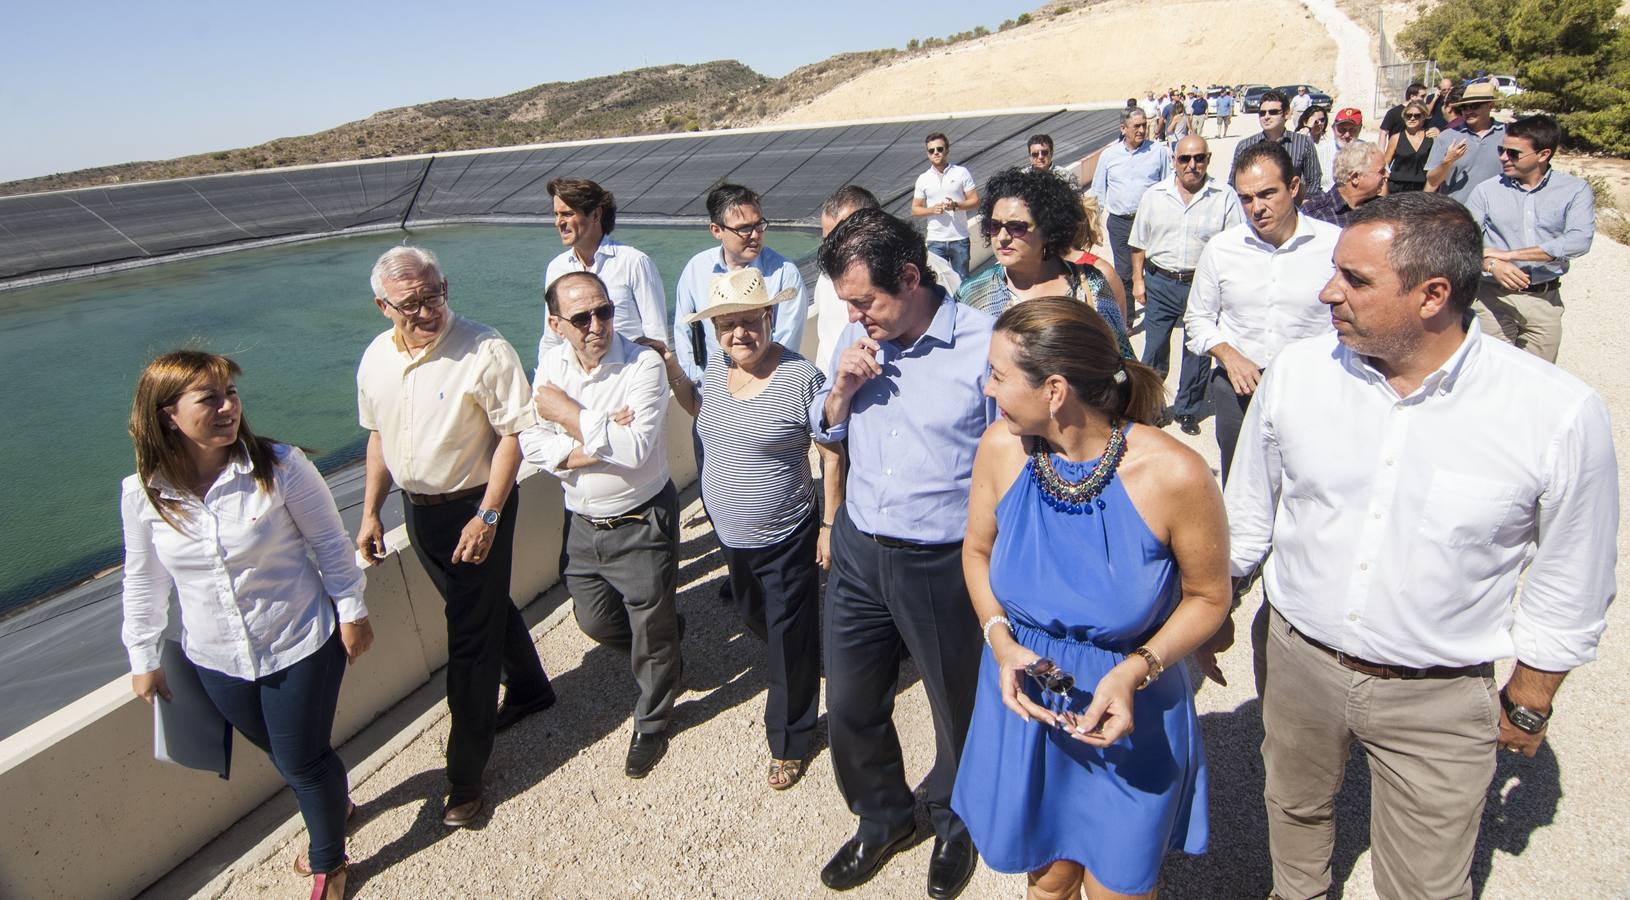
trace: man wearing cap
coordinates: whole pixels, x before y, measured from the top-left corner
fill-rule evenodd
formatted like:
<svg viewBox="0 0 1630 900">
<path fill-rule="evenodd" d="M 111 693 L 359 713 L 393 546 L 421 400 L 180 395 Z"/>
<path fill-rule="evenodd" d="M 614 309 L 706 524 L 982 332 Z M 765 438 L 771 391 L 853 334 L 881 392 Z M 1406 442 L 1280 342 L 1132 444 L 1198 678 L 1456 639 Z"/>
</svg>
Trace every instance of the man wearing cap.
<svg viewBox="0 0 1630 900">
<path fill-rule="evenodd" d="M 658 763 L 668 746 L 667 729 L 681 679 L 680 627 L 675 605 L 679 523 L 676 491 L 668 475 L 665 436 L 668 384 L 662 355 L 619 334 L 612 326 L 615 310 L 604 283 L 592 272 L 571 272 L 554 281 L 545 293 L 549 325 L 564 341 L 543 356 L 535 376 L 534 405 L 539 422 L 519 436 L 524 458 L 560 479 L 567 513 L 562 577 L 571 595 L 576 620 L 590 638 L 627 655 L 639 690 L 624 774 L 641 779 Z"/>
<path fill-rule="evenodd" d="M 968 211 L 978 209 L 980 201 L 976 183 L 971 172 L 964 167 L 950 162 L 948 137 L 943 132 L 932 132 L 924 142 L 930 166 L 916 180 L 913 191 L 911 209 L 911 216 L 927 219 L 925 230 L 928 250 L 948 260 L 959 278 L 967 277 L 970 257 L 970 243 L 967 219 Z"/>
<path fill-rule="evenodd" d="M 1160 182 L 1143 194 L 1129 241 L 1133 266 L 1132 300 L 1147 305 L 1143 362 L 1165 375 L 1170 369 L 1170 335 L 1185 315 L 1196 264 L 1206 243 L 1222 230 L 1245 223 L 1237 194 L 1207 175 L 1211 155 L 1205 139 L 1191 134 L 1178 142 L 1175 158 L 1175 177 Z M 1186 344 L 1181 347 L 1182 358 L 1179 387 L 1169 414 L 1187 435 L 1200 434 L 1199 420 L 1206 413 L 1206 384 L 1209 374 L 1206 357 L 1189 349 Z"/>
<path fill-rule="evenodd" d="M 666 341 L 668 332 L 665 292 L 656 265 L 648 255 L 611 237 L 616 221 L 617 205 L 612 193 L 591 180 L 575 178 L 553 178 L 546 186 L 552 199 L 556 226 L 566 250 L 548 262 L 542 283 L 545 289 L 568 271 L 591 271 L 607 285 L 615 308 L 614 329 L 631 339 L 643 336 Z M 545 322 L 538 348 L 538 359 L 563 340 Z"/>
<path fill-rule="evenodd" d="M 393 325 L 366 348 L 357 371 L 359 422 L 368 433 L 364 503 L 356 544 L 365 561 L 376 562 L 386 553 L 380 512 L 393 478 L 403 491 L 406 528 L 415 554 L 445 603 L 448 647 L 446 687 L 451 726 L 446 749 L 448 790 L 442 822 L 449 827 L 470 826 L 482 809 L 483 777 L 497 731 L 555 703 L 555 694 L 541 666 L 529 632 L 509 594 L 517 497 L 513 489 L 520 461 L 517 434 L 535 422 L 518 354 L 495 330 L 452 313 L 449 303 L 449 284 L 430 250 L 394 246 L 379 258 L 370 277 L 377 308 Z M 502 705 L 498 701 L 501 670 L 509 681 Z"/>
<path fill-rule="evenodd" d="M 1554 363 L 1559 352 L 1562 314 L 1561 278 L 1569 269 L 1569 260 L 1588 253 L 1594 236 L 1594 192 L 1582 179 L 1552 168 L 1551 159 L 1560 142 L 1560 130 L 1554 118 L 1543 114 L 1521 118 L 1506 127 L 1499 152 L 1503 173 L 1475 186 L 1465 205 L 1483 234 L 1483 273 L 1475 308 L 1484 332 Z"/>
<path fill-rule="evenodd" d="M 1426 163 L 1427 173 L 1425 190 L 1441 193 L 1464 204 L 1477 184 L 1502 174 L 1499 152 L 1505 133 L 1504 126 L 1494 121 L 1492 114 L 1497 98 L 1495 88 L 1489 82 L 1478 82 L 1467 87 L 1459 100 L 1451 104 L 1450 108 L 1464 117 L 1464 122 L 1441 132 L 1434 141 Z"/>
<path fill-rule="evenodd" d="M 761 198 L 755 191 L 741 185 L 724 183 L 709 192 L 706 201 L 712 237 L 721 244 L 692 256 L 683 269 L 677 285 L 672 342 L 684 371 L 691 380 L 700 382 L 705 366 L 724 361 L 710 319 L 691 326 L 685 322 L 702 307 L 716 277 L 749 266 L 759 269 L 771 294 L 780 295 L 793 291 L 776 309 L 773 336 L 775 341 L 794 350 L 800 346 L 810 299 L 797 264 L 766 245 L 767 221 L 764 217 Z"/>
<path fill-rule="evenodd" d="M 1383 154 L 1379 147 L 1366 141 L 1354 139 L 1347 142 L 1337 150 L 1334 160 L 1334 187 L 1315 195 L 1301 206 L 1302 215 L 1344 227 L 1352 213 L 1356 208 L 1381 196 L 1386 185 L 1386 170 L 1383 164 Z"/>
<path fill-rule="evenodd" d="M 1357 139 L 1363 124 L 1362 112 L 1356 108 L 1349 107 L 1339 110 L 1335 115 L 1332 126 L 1335 138 L 1335 150 L 1339 150 Z"/>
<path fill-rule="evenodd" d="M 1258 111 L 1261 132 L 1242 139 L 1236 146 L 1230 177 L 1230 185 L 1234 184 L 1243 153 L 1250 147 L 1265 141 L 1279 144 L 1290 157 L 1294 174 L 1300 187 L 1296 197 L 1297 203 L 1318 189 L 1322 178 L 1317 148 L 1312 139 L 1304 133 L 1287 129 L 1290 106 L 1283 93 L 1271 89 L 1261 96 Z"/>
<path fill-rule="evenodd" d="M 914 797 L 892 719 L 900 662 L 908 653 L 921 676 L 933 721 L 936 759 L 922 786 L 936 836 L 926 888 L 930 897 L 955 897 L 973 874 L 977 858 L 966 828 L 949 804 L 972 710 L 982 636 L 962 577 L 961 554 L 973 460 L 982 433 L 998 414 L 984 391 L 993 319 L 949 296 L 927 268 L 923 241 L 910 224 L 873 208 L 844 218 L 820 245 L 819 264 L 851 311 L 834 371 L 810 405 L 810 426 L 817 442 L 847 441 L 851 460 L 844 502 L 834 519 L 823 641 L 831 754 L 840 791 L 860 825 L 822 870 L 821 879 L 830 889 L 845 890 L 865 882 L 915 835 Z"/>
<path fill-rule="evenodd" d="M 1133 227 L 1139 202 L 1148 188 L 1170 177 L 1172 171 L 1170 151 L 1166 144 L 1148 140 L 1148 123 L 1141 109 L 1122 110 L 1120 127 L 1121 141 L 1110 145 L 1101 152 L 1089 187 L 1104 212 L 1113 265 L 1124 286 L 1132 283 L 1133 273 L 1128 238 Z M 1180 95 L 1173 99 L 1174 109 L 1183 110 L 1184 100 Z"/>
</svg>

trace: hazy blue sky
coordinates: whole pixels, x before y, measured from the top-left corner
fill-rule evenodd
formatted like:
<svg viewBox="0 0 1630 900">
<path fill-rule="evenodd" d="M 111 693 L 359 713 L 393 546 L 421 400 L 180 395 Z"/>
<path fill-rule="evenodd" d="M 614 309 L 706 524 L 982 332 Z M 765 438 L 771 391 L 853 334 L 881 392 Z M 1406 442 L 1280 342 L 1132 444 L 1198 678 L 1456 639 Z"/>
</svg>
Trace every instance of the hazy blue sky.
<svg viewBox="0 0 1630 900">
<path fill-rule="evenodd" d="M 863 0 L 826 0 L 820 3 L 716 3 L 682 0 L 568 4 L 514 0 L 460 4 L 444 2 L 216 2 L 168 0 L 11 0 L 3 17 L 8 46 L 0 58 L 0 181 L 100 165 L 233 148 L 331 127 L 388 108 L 445 98 L 498 96 L 544 82 L 572 80 L 651 65 L 734 58 L 771 77 L 842 51 L 904 46 L 907 40 L 989 26 L 1039 6 L 1042 0 L 942 0 L 929 4 Z"/>
</svg>

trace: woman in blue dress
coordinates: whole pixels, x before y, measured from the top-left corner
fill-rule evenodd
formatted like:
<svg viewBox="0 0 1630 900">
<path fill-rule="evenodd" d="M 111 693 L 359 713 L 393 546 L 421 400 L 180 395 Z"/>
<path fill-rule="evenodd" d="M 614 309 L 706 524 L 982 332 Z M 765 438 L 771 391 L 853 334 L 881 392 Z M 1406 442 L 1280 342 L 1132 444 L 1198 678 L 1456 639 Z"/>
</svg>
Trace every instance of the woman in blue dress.
<svg viewBox="0 0 1630 900">
<path fill-rule="evenodd" d="M 1104 319 L 1069 298 L 1041 298 L 1009 308 L 997 321 L 991 345 L 988 389 L 1004 416 L 987 430 L 976 457 L 963 556 L 967 585 L 989 646 L 952 802 L 989 867 L 1002 872 L 1029 872 L 1031 898 L 1152 896 L 1166 851 L 1205 852 L 1207 840 L 1205 759 L 1187 671 L 1178 663 L 1216 631 L 1230 608 L 1226 522 L 1217 482 L 1200 456 L 1149 424 L 1164 405 L 1161 378 L 1151 369 L 1121 358 Z"/>
</svg>

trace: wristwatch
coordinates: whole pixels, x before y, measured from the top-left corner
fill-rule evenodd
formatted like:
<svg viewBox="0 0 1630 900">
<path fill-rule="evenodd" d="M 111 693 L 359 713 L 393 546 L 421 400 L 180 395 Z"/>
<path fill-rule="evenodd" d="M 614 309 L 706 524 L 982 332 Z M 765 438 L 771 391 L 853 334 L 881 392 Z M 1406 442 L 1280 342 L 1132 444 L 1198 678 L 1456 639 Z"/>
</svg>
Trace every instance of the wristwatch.
<svg viewBox="0 0 1630 900">
<path fill-rule="evenodd" d="M 1509 721 L 1518 729 L 1529 734 L 1538 734 L 1545 729 L 1551 714 L 1539 712 L 1511 701 L 1503 689 L 1499 695 L 1502 707 Z"/>
<path fill-rule="evenodd" d="M 478 509 L 476 515 L 487 526 L 494 526 L 499 522 L 500 514 L 498 510 L 490 509 Z"/>
</svg>

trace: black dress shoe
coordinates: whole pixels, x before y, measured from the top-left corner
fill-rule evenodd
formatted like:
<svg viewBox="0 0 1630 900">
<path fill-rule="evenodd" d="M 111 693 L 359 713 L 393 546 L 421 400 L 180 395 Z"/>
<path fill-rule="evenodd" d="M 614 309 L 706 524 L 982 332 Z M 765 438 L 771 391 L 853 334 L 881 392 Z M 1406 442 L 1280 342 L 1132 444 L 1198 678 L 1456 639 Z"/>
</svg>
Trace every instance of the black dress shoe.
<svg viewBox="0 0 1630 900">
<path fill-rule="evenodd" d="M 630 778 L 638 779 L 646 777 L 665 753 L 669 744 L 667 732 L 649 733 L 635 732 L 631 739 L 626 760 L 625 773 Z"/>
<path fill-rule="evenodd" d="M 958 896 L 968 883 L 974 871 L 977 855 L 969 838 L 965 836 L 957 840 L 946 842 L 937 837 L 931 856 L 927 882 L 927 893 L 929 897 L 944 900 Z"/>
<path fill-rule="evenodd" d="M 858 837 L 852 838 L 843 845 L 821 871 L 821 880 L 828 888 L 839 891 L 851 889 L 871 879 L 886 861 L 909 844 L 915 833 L 914 824 L 881 844 L 865 844 Z"/>
<path fill-rule="evenodd" d="M 1196 418 L 1191 415 L 1184 415 L 1176 418 L 1180 428 L 1183 433 L 1193 436 L 1198 436 L 1201 432 L 1200 426 Z"/>
<path fill-rule="evenodd" d="M 524 702 L 512 702 L 508 694 L 498 708 L 495 721 L 495 732 L 502 732 L 529 715 L 549 709 L 556 703 L 556 695 L 551 687 L 545 693 L 535 700 Z"/>
</svg>

